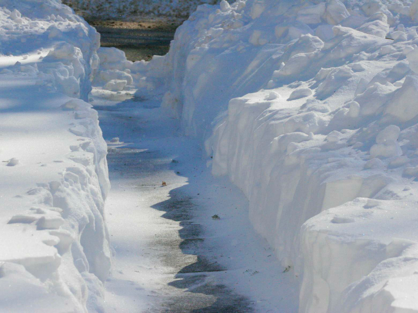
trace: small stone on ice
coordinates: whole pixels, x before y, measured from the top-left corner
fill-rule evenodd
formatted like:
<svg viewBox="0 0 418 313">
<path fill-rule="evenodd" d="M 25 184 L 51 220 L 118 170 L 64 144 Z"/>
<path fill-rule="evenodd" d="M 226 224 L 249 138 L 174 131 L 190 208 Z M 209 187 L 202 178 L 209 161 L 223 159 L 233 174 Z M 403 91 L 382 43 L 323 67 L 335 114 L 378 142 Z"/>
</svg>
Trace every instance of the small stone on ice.
<svg viewBox="0 0 418 313">
<path fill-rule="evenodd" d="M 216 214 L 212 216 L 212 219 L 215 220 L 220 220 L 220 217 Z"/>
<path fill-rule="evenodd" d="M 291 266 L 290 265 L 288 266 L 284 269 L 282 273 L 286 273 L 290 271 L 291 270 Z"/>
</svg>

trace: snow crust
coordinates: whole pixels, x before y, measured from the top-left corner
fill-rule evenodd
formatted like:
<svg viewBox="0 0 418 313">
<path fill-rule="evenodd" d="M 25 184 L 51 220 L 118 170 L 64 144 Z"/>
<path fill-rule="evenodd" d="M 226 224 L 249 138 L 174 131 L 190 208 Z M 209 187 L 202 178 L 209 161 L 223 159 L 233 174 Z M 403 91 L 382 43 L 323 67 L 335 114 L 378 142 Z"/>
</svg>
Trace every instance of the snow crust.
<svg viewBox="0 0 418 313">
<path fill-rule="evenodd" d="M 98 65 L 99 35 L 69 8 L 54 0 L 23 0 L 15 1 L 3 0 L 0 9 L 0 158 L 0 225 L 0 312 L 103 312 L 103 284 L 110 269 L 110 255 L 107 232 L 103 212 L 105 199 L 110 186 L 108 178 L 106 157 L 107 147 L 98 124 L 97 112 L 86 102 L 91 86 L 90 80 L 92 72 Z"/>
<path fill-rule="evenodd" d="M 180 119 L 185 133 L 198 138 L 204 143 L 214 175 L 225 175 L 244 192 L 250 203 L 250 218 L 256 230 L 269 241 L 281 263 L 303 279 L 300 288 L 299 312 L 417 312 L 417 234 L 416 230 L 418 185 L 417 133 L 418 129 L 418 36 L 417 31 L 418 1 L 370 1 L 352 0 L 306 1 L 240 0 L 230 5 L 224 1 L 218 6 L 201 5 L 177 31 L 168 54 L 145 63 L 130 66 L 138 76 L 132 80 L 139 88 L 137 96 L 165 91 L 162 104 L 168 113 Z"/>
</svg>

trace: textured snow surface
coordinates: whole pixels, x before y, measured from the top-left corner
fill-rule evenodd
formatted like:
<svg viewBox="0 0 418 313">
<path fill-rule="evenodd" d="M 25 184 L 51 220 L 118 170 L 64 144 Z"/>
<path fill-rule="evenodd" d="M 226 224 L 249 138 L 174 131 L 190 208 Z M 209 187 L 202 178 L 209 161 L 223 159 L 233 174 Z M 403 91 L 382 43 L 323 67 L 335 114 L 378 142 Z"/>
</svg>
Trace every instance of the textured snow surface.
<svg viewBox="0 0 418 313">
<path fill-rule="evenodd" d="M 99 65 L 96 51 L 99 46 L 98 34 L 67 7 L 54 0 L 23 0 L 15 1 L 3 0 L 0 9 L 0 153 L 1 160 L 0 167 L 0 312 L 103 312 L 103 283 L 110 269 L 110 254 L 103 211 L 105 198 L 109 188 L 106 158 L 107 148 L 98 125 L 97 113 L 85 101 L 91 89 L 90 78 L 92 70 Z"/>
<path fill-rule="evenodd" d="M 418 129 L 418 1 L 306 1 L 240 0 L 230 5 L 224 1 L 218 6 L 201 6 L 177 31 L 168 55 L 154 59 L 149 63 L 132 63 L 123 71 L 132 73 L 133 81 L 139 88 L 137 96 L 163 92 L 163 106 L 169 114 L 181 119 L 183 130 L 188 135 L 197 137 L 204 143 L 214 175 L 226 175 L 244 192 L 250 203 L 250 218 L 255 229 L 269 241 L 282 265 L 295 268 L 295 274 L 303 277 L 300 289 L 299 312 L 418 312 L 418 266 L 417 259 L 418 179 L 417 135 Z"/>
</svg>

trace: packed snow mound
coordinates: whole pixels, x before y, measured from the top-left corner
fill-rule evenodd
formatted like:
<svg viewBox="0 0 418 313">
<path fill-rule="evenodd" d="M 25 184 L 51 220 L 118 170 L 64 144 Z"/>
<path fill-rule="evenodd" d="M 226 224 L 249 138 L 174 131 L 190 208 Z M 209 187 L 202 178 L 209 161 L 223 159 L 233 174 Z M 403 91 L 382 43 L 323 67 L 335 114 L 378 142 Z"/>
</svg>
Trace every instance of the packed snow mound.
<svg viewBox="0 0 418 313">
<path fill-rule="evenodd" d="M 104 203 L 109 187 L 106 158 L 107 148 L 98 124 L 97 112 L 87 103 L 79 98 L 86 99 L 91 89 L 91 73 L 99 65 L 96 51 L 99 46 L 99 35 L 69 8 L 54 0 L 23 0 L 15 1 L 3 0 L 0 9 L 0 125 L 1 144 L 0 153 L 2 162 L 0 168 L 0 235 L 1 239 L 0 250 L 0 312 L 103 312 L 103 284 L 110 270 L 110 255 L 107 230 L 104 220 Z"/>
<path fill-rule="evenodd" d="M 139 61 L 134 62 L 127 60 L 124 52 L 118 49 L 114 48 L 101 47 L 98 51 L 99 61 L 98 67 L 94 71 L 93 79 L 94 91 L 94 96 L 98 98 L 103 98 L 118 101 L 122 101 L 136 96 L 140 99 L 157 95 L 164 94 L 166 90 L 165 86 L 166 70 L 164 66 L 165 58 L 162 56 L 153 56 L 153 62 Z M 135 95 L 135 91 L 139 88 L 141 90 L 140 94 Z"/>
<path fill-rule="evenodd" d="M 63 0 L 63 3 L 67 4 L 75 9 L 80 10 L 87 16 L 95 18 L 122 18 L 131 15 L 136 15 L 141 14 L 145 15 L 179 17 L 186 17 L 196 10 L 197 6 L 203 4 L 214 4 L 218 2 L 218 0 L 141 0 L 93 0 L 89 1 L 81 0 Z"/>
<path fill-rule="evenodd" d="M 349 0 L 309 1 L 239 0 L 230 5 L 225 0 L 216 6 L 201 6 L 177 31 L 169 52 L 165 57 L 144 64 L 138 95 L 161 92 L 161 84 L 166 86 L 162 104 L 170 114 L 180 118 L 185 134 L 199 138 L 205 145 L 214 175 L 227 175 L 244 193 L 250 201 L 250 217 L 256 230 L 269 241 L 284 266 L 293 268 L 295 274 L 302 278 L 299 312 L 418 312 L 417 285 L 417 238 L 414 224 L 418 217 L 418 140 L 418 26 L 418 1 L 373 1 Z M 146 72 L 153 67 L 164 74 L 157 77 L 147 76 Z"/>
<path fill-rule="evenodd" d="M 20 1 L 16 5 L 16 1 L 4 0 L 2 3 L 0 25 L 1 53 L 6 57 L 1 64 L 8 65 L 21 65 L 30 62 L 43 67 L 42 72 L 50 72 L 53 77 L 55 87 L 72 97 L 80 97 L 86 100 L 91 89 L 90 78 L 92 70 L 98 66 L 98 59 L 96 51 L 100 44 L 100 35 L 68 7 L 61 4 L 55 0 L 40 1 L 30 0 Z"/>
</svg>

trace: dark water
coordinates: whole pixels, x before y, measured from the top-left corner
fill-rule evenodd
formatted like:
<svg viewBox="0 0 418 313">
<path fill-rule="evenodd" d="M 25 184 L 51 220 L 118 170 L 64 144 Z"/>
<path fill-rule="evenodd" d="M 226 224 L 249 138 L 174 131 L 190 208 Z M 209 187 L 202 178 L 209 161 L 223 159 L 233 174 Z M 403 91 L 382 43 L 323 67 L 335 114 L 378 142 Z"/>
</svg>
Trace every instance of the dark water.
<svg viewBox="0 0 418 313">
<path fill-rule="evenodd" d="M 165 55 L 169 49 L 170 42 L 174 37 L 174 30 L 169 31 L 149 29 L 125 29 L 102 26 L 94 26 L 101 35 L 101 43 L 102 47 L 115 47 L 122 50 L 126 53 L 127 59 L 132 61 L 145 60 L 150 60 L 153 55 Z"/>
</svg>

